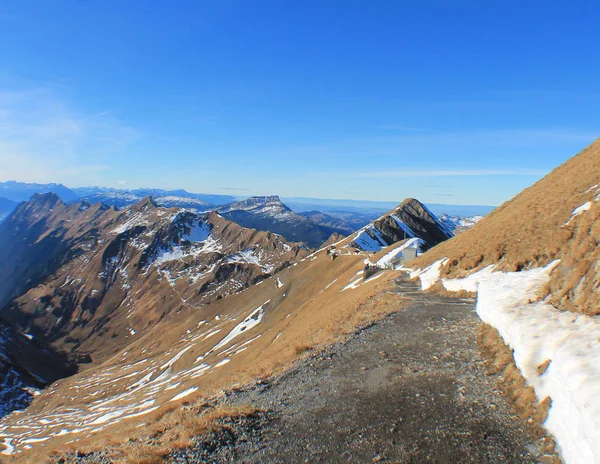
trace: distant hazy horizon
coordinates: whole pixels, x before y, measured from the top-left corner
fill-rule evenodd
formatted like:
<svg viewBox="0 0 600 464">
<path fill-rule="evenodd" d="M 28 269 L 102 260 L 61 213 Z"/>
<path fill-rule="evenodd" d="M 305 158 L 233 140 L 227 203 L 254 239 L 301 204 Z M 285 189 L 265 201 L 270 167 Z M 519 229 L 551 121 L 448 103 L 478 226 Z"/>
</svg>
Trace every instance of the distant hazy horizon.
<svg viewBox="0 0 600 464">
<path fill-rule="evenodd" d="M 270 193 L 280 197 L 281 201 L 293 210 L 297 212 L 316 210 L 324 212 L 341 211 L 347 211 L 379 213 L 384 213 L 394 208 L 406 198 L 389 201 L 381 201 L 323 198 L 303 197 L 287 197 L 281 196 L 276 193 Z M 465 205 L 458 204 L 425 202 L 430 209 L 437 215 L 444 213 L 451 215 L 462 216 L 485 215 L 498 206 L 490 205 L 479 205 L 475 204 Z M 48 191 L 48 187 L 52 185 L 60 185 L 71 191 L 71 187 L 61 183 L 38 184 L 33 182 L 29 184 L 12 179 L 8 181 L 0 181 L 0 199 L 7 198 L 16 201 L 25 201 L 27 197 L 20 195 L 17 200 L 14 194 L 6 195 L 7 188 L 14 182 L 18 188 L 30 185 L 39 187 L 42 192 Z M 219 197 L 220 201 L 215 204 L 223 204 L 236 200 L 242 200 L 256 195 L 236 195 L 214 194 L 206 192 L 192 192 L 185 190 L 189 194 Z M 155 187 L 143 187 L 139 189 L 124 189 L 96 186 L 86 186 L 82 187 L 74 187 L 71 195 L 82 194 L 78 189 L 102 189 L 129 192 L 135 192 L 141 190 L 155 190 Z M 167 191 L 177 192 L 184 189 L 172 189 Z M 72 201 L 74 198 L 63 198 L 64 201 Z"/>
</svg>

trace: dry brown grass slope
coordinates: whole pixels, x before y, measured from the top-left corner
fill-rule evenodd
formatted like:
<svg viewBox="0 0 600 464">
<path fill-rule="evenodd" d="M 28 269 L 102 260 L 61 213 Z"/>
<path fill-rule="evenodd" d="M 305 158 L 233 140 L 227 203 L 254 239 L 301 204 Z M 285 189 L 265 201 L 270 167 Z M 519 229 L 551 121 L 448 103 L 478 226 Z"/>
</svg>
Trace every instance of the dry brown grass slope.
<svg viewBox="0 0 600 464">
<path fill-rule="evenodd" d="M 284 270 L 263 283 L 198 309 L 183 312 L 164 322 L 128 346 L 127 350 L 96 367 L 56 383 L 36 399 L 24 414 L 6 419 L 4 433 L 17 432 L 11 444 L 26 452 L 17 456 L 17 461 L 34 460 L 47 455 L 53 450 L 68 447 L 102 446 L 107 443 L 126 441 L 140 432 L 150 430 L 173 405 L 199 403 L 223 390 L 284 371 L 297 358 L 354 330 L 357 325 L 379 318 L 390 311 L 389 298 L 399 298 L 382 292 L 391 285 L 395 273 L 385 272 L 368 282 L 362 282 L 363 255 L 342 256 L 333 261 L 322 251 Z M 260 306 L 265 310 L 260 323 L 241 332 L 234 339 L 216 348 L 221 340 Z M 34 428 L 45 417 L 60 418 L 55 422 Z M 23 443 L 33 439 L 34 449 L 24 450 Z M 62 428 L 70 431 L 84 428 L 84 433 L 61 433 Z"/>
<path fill-rule="evenodd" d="M 441 272 L 444 277 L 460 277 L 490 264 L 497 264 L 498 269 L 508 271 L 519 271 L 527 268 L 545 265 L 556 259 L 562 260 L 554 272 L 546 293 L 557 307 L 589 314 L 600 314 L 600 293 L 598 286 L 600 271 L 597 265 L 599 254 L 597 246 L 600 241 L 600 203 L 596 200 L 600 191 L 600 139 L 554 170 L 541 180 L 495 210 L 471 229 L 448 241 L 437 246 L 410 264 L 420 269 L 446 256 L 450 260 Z M 574 210 L 587 203 L 590 208 L 572 216 Z"/>
</svg>

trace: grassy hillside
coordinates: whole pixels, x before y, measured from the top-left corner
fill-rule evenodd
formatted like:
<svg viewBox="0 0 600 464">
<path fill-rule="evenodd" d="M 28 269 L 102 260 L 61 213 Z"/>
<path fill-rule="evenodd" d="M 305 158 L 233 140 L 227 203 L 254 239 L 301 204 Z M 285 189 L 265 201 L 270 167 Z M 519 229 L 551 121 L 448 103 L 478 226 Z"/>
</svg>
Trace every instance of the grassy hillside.
<svg viewBox="0 0 600 464">
<path fill-rule="evenodd" d="M 541 180 L 498 208 L 483 219 L 473 228 L 448 241 L 437 246 L 412 263 L 413 267 L 422 268 L 444 257 L 450 258 L 442 270 L 442 277 L 461 277 L 494 263 L 499 270 L 514 271 L 545 265 L 556 259 L 561 259 L 561 263 L 553 273 L 551 282 L 546 290 L 554 304 L 562 308 L 592 314 L 600 314 L 600 296 L 597 291 L 598 273 L 596 266 L 598 258 L 597 245 L 600 241 L 600 227 L 597 220 L 600 215 L 598 199 L 600 179 L 600 139 L 556 169 Z"/>
</svg>

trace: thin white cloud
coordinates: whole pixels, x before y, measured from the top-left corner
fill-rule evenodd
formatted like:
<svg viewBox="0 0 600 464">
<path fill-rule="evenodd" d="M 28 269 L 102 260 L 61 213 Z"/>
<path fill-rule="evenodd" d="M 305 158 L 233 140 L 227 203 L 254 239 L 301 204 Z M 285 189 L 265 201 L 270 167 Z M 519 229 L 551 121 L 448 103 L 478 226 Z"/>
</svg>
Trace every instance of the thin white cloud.
<svg viewBox="0 0 600 464">
<path fill-rule="evenodd" d="M 80 183 L 96 179 L 98 174 L 109 170 L 113 161 L 138 135 L 137 131 L 125 125 L 105 112 L 88 114 L 75 111 L 53 89 L 39 88 L 33 90 L 14 92 L 0 91 L 0 180 L 10 179 L 37 182 L 63 182 Z"/>
<path fill-rule="evenodd" d="M 409 170 L 396 171 L 394 170 L 386 171 L 374 171 L 345 173 L 346 177 L 361 178 L 389 178 L 440 177 L 480 176 L 538 176 L 547 174 L 548 170 L 536 169 L 519 169 L 509 170 L 487 169 L 459 169 L 453 170 L 435 169 Z"/>
</svg>

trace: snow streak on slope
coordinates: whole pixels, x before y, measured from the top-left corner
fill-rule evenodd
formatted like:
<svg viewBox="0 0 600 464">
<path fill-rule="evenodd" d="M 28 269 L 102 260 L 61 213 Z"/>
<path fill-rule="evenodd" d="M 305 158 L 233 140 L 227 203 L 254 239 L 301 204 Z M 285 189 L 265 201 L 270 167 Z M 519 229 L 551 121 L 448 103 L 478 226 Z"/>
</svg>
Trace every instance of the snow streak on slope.
<svg viewBox="0 0 600 464">
<path fill-rule="evenodd" d="M 256 309 L 239 324 L 231 330 L 231 332 L 218 344 L 212 350 L 217 350 L 222 347 L 227 345 L 235 338 L 241 334 L 241 333 L 254 327 L 260 323 L 264 314 L 264 306 L 270 302 L 270 300 L 268 300 Z"/>
<path fill-rule="evenodd" d="M 129 218 L 126 222 L 110 231 L 115 234 L 120 234 L 125 232 L 137 226 L 149 225 L 148 215 L 138 211 L 129 210 L 127 213 Z"/>
<path fill-rule="evenodd" d="M 373 225 L 368 225 L 370 226 L 365 227 L 358 232 L 354 241 L 362 250 L 370 252 L 375 252 L 379 251 L 384 247 L 388 245 L 380 233 Z"/>
<path fill-rule="evenodd" d="M 73 394 L 72 398 L 65 396 L 61 406 L 56 407 L 51 414 L 29 414 L 20 419 L 17 412 L 11 415 L 14 420 L 12 426 L 0 424 L 0 437 L 6 447 L 1 454 L 10 455 L 18 449 L 27 449 L 31 443 L 42 442 L 62 435 L 89 435 L 124 420 L 145 415 L 155 411 L 162 404 L 180 399 L 199 389 L 193 385 L 200 377 L 225 365 L 237 354 L 245 350 L 248 345 L 258 339 L 260 335 L 219 353 L 219 349 L 230 344 L 236 338 L 260 324 L 269 300 L 253 311 L 241 323 L 237 325 L 219 342 L 211 346 L 208 341 L 221 332 L 224 324 L 231 323 L 226 319 L 202 324 L 195 330 L 190 332 L 165 355 L 170 356 L 164 363 L 155 357 L 127 363 L 127 351 L 123 354 L 120 363 L 99 369 L 93 375 L 79 375 L 66 381 L 73 382 L 69 390 Z M 177 371 L 175 367 L 190 350 L 202 350 L 200 356 L 190 356 L 197 361 L 184 363 L 185 367 Z M 83 395 L 87 396 L 88 402 L 85 407 L 71 407 L 70 400 Z M 44 394 L 53 394 L 58 387 L 55 383 Z"/>
</svg>

